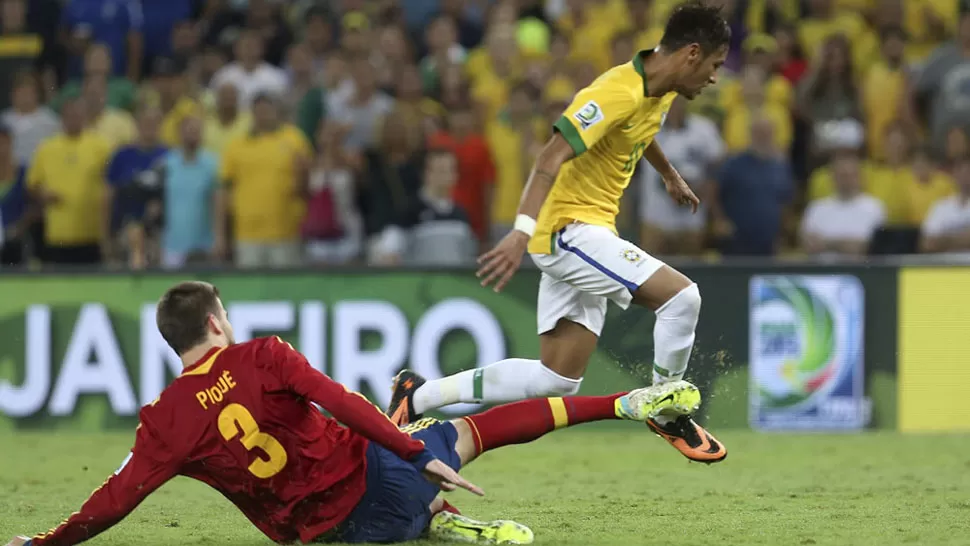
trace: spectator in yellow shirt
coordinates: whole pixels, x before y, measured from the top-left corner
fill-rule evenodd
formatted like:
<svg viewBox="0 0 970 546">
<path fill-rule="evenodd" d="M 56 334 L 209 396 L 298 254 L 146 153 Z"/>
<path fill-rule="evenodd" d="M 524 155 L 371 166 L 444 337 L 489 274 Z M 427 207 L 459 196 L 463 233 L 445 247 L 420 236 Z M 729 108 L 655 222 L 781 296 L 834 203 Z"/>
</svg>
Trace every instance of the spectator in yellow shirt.
<svg viewBox="0 0 970 546">
<path fill-rule="evenodd" d="M 798 26 L 799 40 L 806 56 L 812 63 L 818 62 L 828 55 L 826 42 L 836 35 L 843 35 L 848 42 L 846 49 L 853 59 L 856 69 L 866 68 L 878 48 L 878 41 L 867 26 L 863 17 L 857 11 L 838 11 L 834 9 L 833 0 L 811 0 L 807 3 L 809 7 L 809 15 L 801 20 Z"/>
<path fill-rule="evenodd" d="M 535 157 L 544 142 L 545 124 L 543 119 L 537 116 L 538 94 L 537 90 L 527 84 L 517 84 L 511 92 L 508 108 L 486 125 L 486 139 L 491 150 L 495 167 L 495 181 L 492 191 L 491 226 L 492 239 L 496 240 L 506 234 L 514 222 L 519 201 L 523 187 Z"/>
<path fill-rule="evenodd" d="M 163 119 L 161 133 L 163 143 L 169 147 L 177 147 L 180 143 L 180 129 L 182 121 L 187 117 L 194 116 L 202 116 L 202 105 L 188 94 L 188 83 L 186 77 L 187 66 L 183 61 L 171 58 L 160 57 L 156 59 L 154 65 L 152 85 L 155 95 L 156 104 L 163 112 Z"/>
<path fill-rule="evenodd" d="M 911 158 L 911 143 L 904 124 L 896 120 L 887 126 L 880 140 L 883 144 L 884 153 L 880 159 L 870 162 L 865 181 L 867 192 L 881 200 L 886 208 L 888 225 L 910 225 L 909 215 L 910 213 L 909 198 L 903 188 L 912 177 Z"/>
<path fill-rule="evenodd" d="M 936 202 L 955 193 L 956 189 L 952 177 L 947 173 L 939 169 L 933 162 L 928 148 L 921 147 L 914 153 L 911 164 L 911 173 L 903 179 L 901 191 L 908 204 L 907 225 L 917 226 L 923 223 L 929 211 Z"/>
<path fill-rule="evenodd" d="M 471 70 L 472 63 L 470 59 L 465 72 L 472 82 L 472 95 L 483 111 L 486 119 L 496 116 L 507 103 L 510 82 L 518 80 L 521 75 L 522 64 L 519 58 L 515 37 L 514 27 L 503 26 L 491 29 L 487 37 L 487 55 L 480 64 L 481 71 Z"/>
<path fill-rule="evenodd" d="M 776 104 L 787 109 L 792 107 L 794 99 L 794 91 L 790 82 L 777 71 L 776 57 L 778 50 L 778 43 L 772 36 L 764 34 L 753 34 L 746 39 L 743 44 L 744 54 L 744 63 L 758 66 L 767 76 L 765 95 L 765 102 L 771 104 Z M 727 112 L 743 101 L 740 81 L 736 80 L 724 81 L 721 97 L 723 107 Z"/>
<path fill-rule="evenodd" d="M 599 72 L 607 70 L 610 66 L 610 43 L 614 35 L 621 30 L 628 21 L 596 14 L 605 12 L 596 9 L 595 5 L 584 0 L 567 0 L 568 10 L 555 22 L 557 30 L 569 36 L 572 45 L 571 58 L 574 62 L 591 62 Z"/>
<path fill-rule="evenodd" d="M 27 176 L 27 185 L 32 202 L 42 208 L 44 219 L 44 246 L 42 256 L 44 262 L 54 264 L 96 264 L 101 262 L 101 220 L 103 213 L 104 172 L 109 156 L 109 145 L 103 138 L 84 128 L 85 118 L 83 102 L 77 97 L 65 99 L 61 109 L 63 132 L 48 139 L 39 146 Z"/>
<path fill-rule="evenodd" d="M 107 89 L 104 80 L 94 79 L 86 79 L 82 87 L 82 97 L 87 118 L 86 122 L 88 129 L 100 136 L 108 143 L 112 152 L 134 141 L 136 134 L 135 122 L 132 115 L 126 111 L 111 107 L 107 102 Z"/>
<path fill-rule="evenodd" d="M 862 84 L 863 104 L 867 122 L 867 141 L 870 155 L 877 159 L 885 159 L 884 139 L 890 124 L 899 117 L 906 95 L 907 79 L 904 63 L 905 34 L 899 27 L 891 27 L 882 30 L 882 58 L 870 68 Z"/>
<path fill-rule="evenodd" d="M 766 74 L 759 66 L 747 65 L 744 70 L 741 79 L 742 102 L 734 107 L 727 113 L 723 128 L 725 142 L 730 153 L 741 153 L 750 147 L 751 127 L 752 121 L 757 117 L 765 117 L 772 123 L 775 146 L 779 150 L 788 150 L 791 146 L 793 135 L 791 115 L 787 109 L 776 104 L 766 102 L 765 91 Z"/>
<path fill-rule="evenodd" d="M 250 113 L 240 110 L 238 90 L 232 83 L 225 83 L 216 90 L 214 111 L 205 118 L 203 134 L 203 148 L 221 157 L 229 142 L 246 134 L 252 129 L 252 117 Z"/>
<path fill-rule="evenodd" d="M 906 57 L 908 62 L 923 62 L 933 50 L 955 34 L 960 17 L 960 0 L 902 0 L 901 8 L 903 12 L 904 27 L 909 38 L 906 48 Z M 885 3 L 898 4 L 901 0 L 890 0 Z M 879 9 L 886 9 L 883 5 Z"/>
<path fill-rule="evenodd" d="M 291 267 L 299 264 L 301 260 L 299 229 L 305 210 L 305 200 L 307 168 L 312 155 L 312 147 L 301 131 L 293 125 L 282 123 L 276 97 L 263 93 L 255 97 L 253 105 L 253 127 L 251 132 L 229 143 L 221 160 L 221 178 L 228 192 L 232 207 L 235 238 L 235 262 L 241 267 Z M 226 216 L 227 210 L 223 205 L 216 212 L 217 216 Z"/>
</svg>

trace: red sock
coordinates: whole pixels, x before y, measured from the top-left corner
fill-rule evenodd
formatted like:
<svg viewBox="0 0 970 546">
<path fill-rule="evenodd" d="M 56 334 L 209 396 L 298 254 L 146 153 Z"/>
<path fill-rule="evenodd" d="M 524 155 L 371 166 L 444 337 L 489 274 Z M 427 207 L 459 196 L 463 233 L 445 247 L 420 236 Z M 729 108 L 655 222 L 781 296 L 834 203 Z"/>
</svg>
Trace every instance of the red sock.
<svg viewBox="0 0 970 546">
<path fill-rule="evenodd" d="M 482 413 L 463 418 L 471 428 L 477 450 L 479 454 L 492 449 L 512 444 L 528 443 L 556 429 L 587 422 L 617 419 L 614 408 L 614 400 L 627 393 L 619 393 L 607 396 L 581 396 L 527 400 L 498 406 Z"/>
<path fill-rule="evenodd" d="M 440 512 L 449 512 L 460 515 L 462 513 L 456 507 L 450 504 L 447 500 L 443 500 L 443 504 Z"/>
</svg>

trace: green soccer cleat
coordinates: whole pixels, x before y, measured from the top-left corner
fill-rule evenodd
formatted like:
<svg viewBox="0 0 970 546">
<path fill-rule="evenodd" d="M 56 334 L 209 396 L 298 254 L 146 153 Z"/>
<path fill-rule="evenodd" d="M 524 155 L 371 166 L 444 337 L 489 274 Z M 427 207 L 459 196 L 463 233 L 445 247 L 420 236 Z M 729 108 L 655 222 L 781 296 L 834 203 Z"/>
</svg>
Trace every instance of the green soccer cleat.
<svg viewBox="0 0 970 546">
<path fill-rule="evenodd" d="M 690 415 L 697 411 L 701 402 L 701 394 L 695 385 L 683 380 L 677 380 L 635 390 L 615 400 L 615 410 L 617 417 L 628 420 L 646 422 L 661 413 L 671 415 Z"/>
<path fill-rule="evenodd" d="M 534 533 L 527 527 L 512 521 L 502 520 L 487 522 L 480 522 L 461 515 L 449 512 L 439 512 L 433 516 L 429 529 L 429 536 L 437 540 L 487 545 L 519 545 L 532 544 L 534 540 Z"/>
</svg>

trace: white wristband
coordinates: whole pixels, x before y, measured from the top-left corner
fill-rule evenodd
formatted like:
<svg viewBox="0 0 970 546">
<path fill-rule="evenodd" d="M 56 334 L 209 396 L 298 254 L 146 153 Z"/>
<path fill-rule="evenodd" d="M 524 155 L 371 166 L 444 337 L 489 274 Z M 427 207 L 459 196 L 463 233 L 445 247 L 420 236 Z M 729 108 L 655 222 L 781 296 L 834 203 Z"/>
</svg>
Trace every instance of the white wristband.
<svg viewBox="0 0 970 546">
<path fill-rule="evenodd" d="M 531 237 L 534 235 L 536 224 L 536 220 L 524 214 L 518 214 L 516 217 L 513 228 L 516 230 L 524 233 Z"/>
</svg>

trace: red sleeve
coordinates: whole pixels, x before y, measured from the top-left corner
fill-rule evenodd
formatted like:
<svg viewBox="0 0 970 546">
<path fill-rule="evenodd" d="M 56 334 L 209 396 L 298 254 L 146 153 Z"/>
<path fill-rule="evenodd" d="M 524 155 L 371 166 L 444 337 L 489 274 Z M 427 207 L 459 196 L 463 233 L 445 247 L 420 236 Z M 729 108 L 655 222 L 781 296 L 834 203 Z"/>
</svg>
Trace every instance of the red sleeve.
<svg viewBox="0 0 970 546">
<path fill-rule="evenodd" d="M 359 393 L 352 392 L 322 373 L 311 367 L 304 356 L 287 343 L 276 337 L 269 340 L 265 348 L 271 352 L 271 361 L 278 369 L 281 380 L 287 388 L 322 407 L 332 415 L 335 419 L 366 438 L 379 444 L 405 460 L 414 462 L 427 455 L 424 444 L 399 430 L 380 410 Z"/>
<path fill-rule="evenodd" d="M 138 426 L 134 448 L 119 470 L 91 495 L 81 508 L 56 528 L 46 533 L 35 536 L 31 541 L 34 546 L 74 545 L 85 541 L 108 529 L 123 519 L 151 493 L 170 479 L 177 473 L 177 465 L 172 464 L 165 446 L 143 425 Z"/>
</svg>

